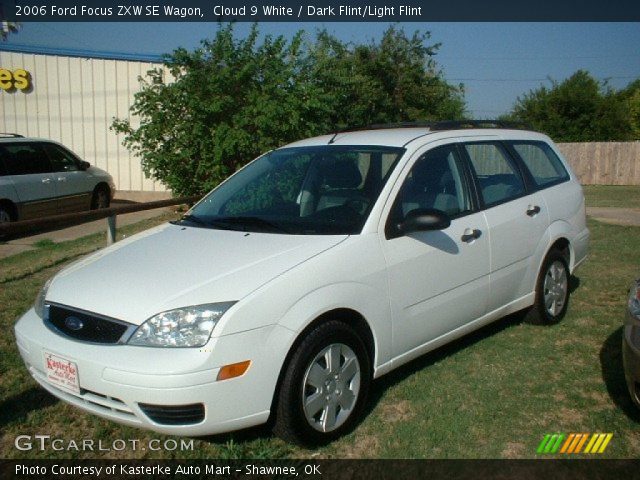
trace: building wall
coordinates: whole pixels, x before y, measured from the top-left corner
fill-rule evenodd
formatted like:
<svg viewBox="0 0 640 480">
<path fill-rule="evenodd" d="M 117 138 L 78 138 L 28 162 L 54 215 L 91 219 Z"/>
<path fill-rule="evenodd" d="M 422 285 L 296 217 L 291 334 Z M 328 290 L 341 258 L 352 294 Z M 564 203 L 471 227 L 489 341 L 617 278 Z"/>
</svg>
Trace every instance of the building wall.
<svg viewBox="0 0 640 480">
<path fill-rule="evenodd" d="M 162 184 L 146 178 L 142 171 L 139 159 L 122 146 L 122 137 L 109 129 L 114 118 L 129 119 L 136 127 L 136 119 L 130 116 L 129 108 L 140 85 L 138 78 L 159 64 L 136 61 L 87 58 L 0 51 L 0 68 L 13 71 L 20 68 L 30 73 L 31 87 L 26 90 L 0 91 L 0 132 L 7 132 L 59 141 L 90 163 L 109 172 L 113 176 L 118 190 L 155 192 L 167 190 Z"/>
</svg>

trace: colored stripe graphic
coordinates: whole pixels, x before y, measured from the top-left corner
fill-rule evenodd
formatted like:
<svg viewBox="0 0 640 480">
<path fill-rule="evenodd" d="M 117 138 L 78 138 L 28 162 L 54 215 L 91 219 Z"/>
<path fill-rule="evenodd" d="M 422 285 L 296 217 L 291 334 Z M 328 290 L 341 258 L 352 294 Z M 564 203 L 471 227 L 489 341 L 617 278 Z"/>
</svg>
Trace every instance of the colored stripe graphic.
<svg viewBox="0 0 640 480">
<path fill-rule="evenodd" d="M 596 433 L 592 434 L 586 433 L 571 433 L 567 436 L 557 433 L 555 434 L 546 434 L 537 449 L 537 454 L 553 454 L 557 453 L 564 454 L 577 454 L 581 453 L 590 454 L 602 454 L 607 447 L 613 436 L 613 433 Z"/>
<path fill-rule="evenodd" d="M 556 453 L 560 446 L 565 436 L 564 434 L 547 434 L 539 445 L 536 453 Z"/>
</svg>

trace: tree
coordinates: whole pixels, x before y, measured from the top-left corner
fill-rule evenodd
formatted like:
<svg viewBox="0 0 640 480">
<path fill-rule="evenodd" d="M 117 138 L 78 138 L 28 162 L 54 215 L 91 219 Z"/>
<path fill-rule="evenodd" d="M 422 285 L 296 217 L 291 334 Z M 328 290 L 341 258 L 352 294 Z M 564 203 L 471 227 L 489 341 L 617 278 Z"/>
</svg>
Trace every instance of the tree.
<svg viewBox="0 0 640 480">
<path fill-rule="evenodd" d="M 310 49 L 311 76 L 325 96 L 330 125 L 341 128 L 350 126 L 420 120 L 463 119 L 465 106 L 462 85 L 452 86 L 445 81 L 434 59 L 440 44 L 426 45 L 430 37 L 429 32 L 422 34 L 415 32 L 411 38 L 393 26 L 386 30 L 378 44 L 346 45 L 324 31 L 318 32 L 316 44 Z"/>
<path fill-rule="evenodd" d="M 198 49 L 191 52 L 181 48 L 164 57 L 164 67 L 172 78 L 165 79 L 162 67 L 150 71 L 130 109 L 140 126 L 121 119 L 113 120 L 112 129 L 124 135 L 124 145 L 140 156 L 145 173 L 167 185 L 176 195 L 199 194 L 208 191 L 251 159 L 268 150 L 297 139 L 333 131 L 337 128 L 383 122 L 431 119 L 459 118 L 465 113 L 462 87 L 448 85 L 432 59 L 439 45 L 425 46 L 429 34 L 407 37 L 403 31 L 391 28 L 385 32 L 379 44 L 357 45 L 345 44 L 325 32 L 318 32 L 315 43 L 306 42 L 303 32 L 298 32 L 289 42 L 283 37 L 266 36 L 260 43 L 258 28 L 254 25 L 246 39 L 235 39 L 232 25 L 220 26 L 213 39 L 203 41 Z"/>
<path fill-rule="evenodd" d="M 630 126 L 633 138 L 640 141 L 640 79 L 637 79 L 629 84 L 626 88 L 620 91 L 620 96 L 628 109 L 628 111 Z"/>
<path fill-rule="evenodd" d="M 620 93 L 609 87 L 606 82 L 600 82 L 593 78 L 588 72 L 580 70 L 561 83 L 553 81 L 551 88 L 543 86 L 518 98 L 509 116 L 513 120 L 519 120 L 528 123 L 534 128 L 545 132 L 557 140 L 570 142 L 589 141 L 629 140 L 634 138 L 630 120 L 629 104 Z"/>
</svg>

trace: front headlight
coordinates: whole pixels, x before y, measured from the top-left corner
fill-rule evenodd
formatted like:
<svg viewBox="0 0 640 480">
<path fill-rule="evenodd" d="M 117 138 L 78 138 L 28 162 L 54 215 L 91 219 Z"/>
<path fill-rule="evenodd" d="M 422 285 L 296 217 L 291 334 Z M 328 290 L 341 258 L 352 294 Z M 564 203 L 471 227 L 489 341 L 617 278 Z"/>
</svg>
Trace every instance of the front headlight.
<svg viewBox="0 0 640 480">
<path fill-rule="evenodd" d="M 630 290 L 628 302 L 628 310 L 631 317 L 636 319 L 636 320 L 640 321 L 640 279 L 632 283 Z"/>
<path fill-rule="evenodd" d="M 162 347 L 201 347 L 207 343 L 216 324 L 222 316 L 235 302 L 224 302 L 186 307 L 160 313 L 152 317 L 139 326 L 127 343 L 132 345 Z"/>
<path fill-rule="evenodd" d="M 44 318 L 44 304 L 47 293 L 52 280 L 53 279 L 49 279 L 44 285 L 41 289 L 36 298 L 34 304 L 34 310 L 40 318 Z"/>
</svg>

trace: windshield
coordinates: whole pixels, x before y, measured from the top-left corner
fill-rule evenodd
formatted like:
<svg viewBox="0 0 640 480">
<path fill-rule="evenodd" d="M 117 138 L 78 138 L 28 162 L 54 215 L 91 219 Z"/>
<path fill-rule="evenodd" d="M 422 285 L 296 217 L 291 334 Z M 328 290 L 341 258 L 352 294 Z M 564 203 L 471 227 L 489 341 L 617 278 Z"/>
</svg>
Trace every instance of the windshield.
<svg viewBox="0 0 640 480">
<path fill-rule="evenodd" d="M 372 207 L 397 161 L 404 152 L 403 148 L 358 146 L 324 146 L 284 148 L 269 153 L 257 159 L 215 189 L 183 217 L 180 223 L 198 227 L 294 234 L 355 234 L 360 232 Z"/>
</svg>

